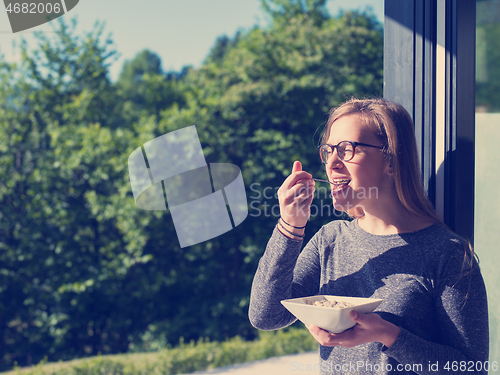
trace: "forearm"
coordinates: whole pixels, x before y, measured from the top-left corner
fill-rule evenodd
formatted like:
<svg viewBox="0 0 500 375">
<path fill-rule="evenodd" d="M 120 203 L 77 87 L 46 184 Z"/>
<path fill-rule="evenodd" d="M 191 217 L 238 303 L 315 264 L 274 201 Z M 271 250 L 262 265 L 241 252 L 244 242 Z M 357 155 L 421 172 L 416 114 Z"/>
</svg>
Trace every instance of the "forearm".
<svg viewBox="0 0 500 375">
<path fill-rule="evenodd" d="M 384 348 L 385 354 L 397 360 L 401 365 L 406 366 L 419 374 L 428 374 L 445 373 L 454 374 L 473 373 L 482 374 L 487 372 L 484 370 L 488 360 L 487 343 L 487 337 L 483 338 L 483 343 L 477 343 L 483 346 L 485 350 L 482 355 L 477 355 L 473 357 L 449 345 L 445 345 L 432 342 L 423 339 L 411 333 L 404 329 L 401 329 L 399 334 L 393 345 L 389 348 Z M 463 371 L 464 365 L 468 371 Z"/>
<path fill-rule="evenodd" d="M 418 325 L 411 328 L 411 322 L 401 321 L 401 331 L 393 346 L 385 350 L 386 354 L 403 364 L 412 365 L 423 364 L 420 374 L 451 373 L 461 374 L 468 373 L 486 373 L 489 353 L 489 335 L 487 297 L 485 286 L 478 266 L 471 254 L 462 248 L 462 243 L 456 247 L 450 241 L 449 248 L 443 247 L 439 258 L 433 260 L 434 270 L 430 267 L 430 274 L 434 274 L 432 294 L 434 298 L 432 309 L 427 309 L 424 316 L 429 320 L 436 320 L 432 330 L 425 332 L 426 336 L 418 333 Z"/>
<path fill-rule="evenodd" d="M 437 342 L 427 340 L 402 328 L 398 338 L 391 347 L 386 350 L 386 354 L 404 364 L 410 365 L 415 364 L 424 364 L 421 374 L 435 374 L 437 366 L 441 372 L 461 374 L 466 373 L 487 373 L 483 370 L 487 364 L 489 352 L 489 335 L 487 306 L 484 286 L 478 281 L 473 283 L 466 302 L 464 305 L 464 285 L 457 285 L 453 288 L 446 288 L 442 301 L 442 308 L 437 308 L 435 313 L 438 318 L 440 332 L 435 335 Z M 467 371 L 463 371 L 463 366 L 467 366 Z M 469 286 L 468 281 L 465 286 Z"/>
<path fill-rule="evenodd" d="M 301 241 L 292 241 L 275 230 L 260 261 L 253 281 L 250 302 L 249 317 L 252 324 L 257 328 L 265 330 L 277 329 L 289 325 L 295 321 L 295 317 L 291 314 L 282 306 L 280 301 L 292 297 L 292 293 L 293 273 L 302 243 Z"/>
<path fill-rule="evenodd" d="M 397 326 L 389 322 L 386 322 L 386 328 L 383 333 L 383 334 L 380 335 L 380 339 L 378 341 L 382 343 L 385 347 L 389 348 L 392 347 L 397 340 L 399 336 L 401 331 L 400 327 Z"/>
</svg>

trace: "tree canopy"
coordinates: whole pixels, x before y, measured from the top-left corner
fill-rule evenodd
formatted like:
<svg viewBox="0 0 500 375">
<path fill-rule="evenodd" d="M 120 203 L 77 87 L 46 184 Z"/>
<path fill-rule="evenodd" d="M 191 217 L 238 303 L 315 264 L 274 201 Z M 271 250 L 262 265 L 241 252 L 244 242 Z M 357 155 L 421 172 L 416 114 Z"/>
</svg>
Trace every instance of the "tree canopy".
<svg viewBox="0 0 500 375">
<path fill-rule="evenodd" d="M 291 169 L 292 161 L 301 160 L 305 169 L 320 177 L 323 172 L 315 147 L 315 133 L 325 122 L 329 109 L 351 97 L 381 96 L 383 28 L 371 13 L 351 12 L 332 18 L 325 10 L 325 0 L 280 1 L 262 1 L 274 21 L 266 28 L 254 28 L 230 37 L 219 37 L 200 69 L 186 68 L 181 72 L 163 72 L 160 58 L 152 51 L 145 50 L 125 64 L 116 84 L 109 80 L 109 67 L 116 55 L 111 39 L 104 37 L 102 25 L 82 36 L 75 35 L 75 22 L 60 21 L 52 38 L 38 33 L 39 46 L 32 53 L 23 47 L 21 64 L 0 63 L 0 300 L 0 368 L 37 362 L 46 356 L 51 360 L 110 353 L 153 350 L 180 341 L 207 337 L 221 339 L 238 334 L 250 338 L 256 335 L 247 318 L 250 285 L 259 259 L 279 214 L 274 194 Z M 169 211 L 140 211 L 134 204 L 126 161 L 132 151 L 152 138 L 195 124 L 208 163 L 233 163 L 241 168 L 247 191 L 249 215 L 242 224 L 226 234 L 187 248 L 180 247 Z M 335 218 L 328 197 L 320 197 L 307 232 L 310 237 L 321 225 Z"/>
</svg>

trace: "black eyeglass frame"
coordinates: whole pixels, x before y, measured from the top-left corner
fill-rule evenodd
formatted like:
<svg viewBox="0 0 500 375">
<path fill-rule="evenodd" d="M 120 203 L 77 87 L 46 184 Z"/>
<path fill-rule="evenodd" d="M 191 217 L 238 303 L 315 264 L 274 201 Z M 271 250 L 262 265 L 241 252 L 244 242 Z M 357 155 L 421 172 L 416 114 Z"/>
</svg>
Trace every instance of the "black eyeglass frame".
<svg viewBox="0 0 500 375">
<path fill-rule="evenodd" d="M 317 147 L 321 161 L 325 164 L 329 163 L 328 162 L 328 161 L 325 162 L 321 156 L 321 148 L 324 146 L 329 146 L 331 149 L 331 153 L 333 154 L 334 149 L 337 148 L 337 153 L 339 157 L 342 161 L 347 162 L 353 159 L 355 155 L 355 151 L 357 146 L 363 146 L 381 149 L 384 149 L 384 147 L 376 146 L 359 142 L 350 141 L 344 140 L 345 141 L 341 141 L 336 145 L 332 145 L 325 143 L 321 144 Z M 347 160 L 342 157 L 338 152 L 338 146 L 343 143 L 348 143 L 352 145 L 353 149 L 352 156 L 348 159 Z"/>
</svg>

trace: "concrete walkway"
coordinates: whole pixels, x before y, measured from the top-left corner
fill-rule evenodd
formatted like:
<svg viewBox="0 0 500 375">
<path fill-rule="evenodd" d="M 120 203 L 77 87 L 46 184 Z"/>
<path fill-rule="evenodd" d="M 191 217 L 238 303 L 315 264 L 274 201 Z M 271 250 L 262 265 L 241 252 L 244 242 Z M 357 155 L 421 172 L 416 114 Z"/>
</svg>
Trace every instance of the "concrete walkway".
<svg viewBox="0 0 500 375">
<path fill-rule="evenodd" d="M 319 374 L 319 354 L 317 350 L 313 352 L 309 352 L 278 357 L 246 363 L 233 365 L 210 370 L 201 371 L 192 373 L 193 374 L 202 374 L 206 375 L 217 374 L 244 375 L 278 375 L 301 374 L 307 375 L 312 374 Z"/>
</svg>

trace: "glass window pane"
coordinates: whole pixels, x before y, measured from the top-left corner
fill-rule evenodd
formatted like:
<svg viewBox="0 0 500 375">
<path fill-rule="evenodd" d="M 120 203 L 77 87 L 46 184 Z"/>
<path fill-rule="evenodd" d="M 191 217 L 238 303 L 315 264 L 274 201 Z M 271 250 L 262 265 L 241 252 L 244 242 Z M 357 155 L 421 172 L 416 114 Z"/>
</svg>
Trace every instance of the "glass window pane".
<svg viewBox="0 0 500 375">
<path fill-rule="evenodd" d="M 475 250 L 480 259 L 480 263 L 485 280 L 489 299 L 490 331 L 491 338 L 490 349 L 490 359 L 495 360 L 500 356 L 500 273 L 497 268 L 500 263 L 500 252 L 498 246 L 500 242 L 500 148 L 498 144 L 500 138 L 500 0 L 477 0 L 476 53 L 476 132 L 475 155 L 475 221 L 474 240 Z"/>
</svg>

